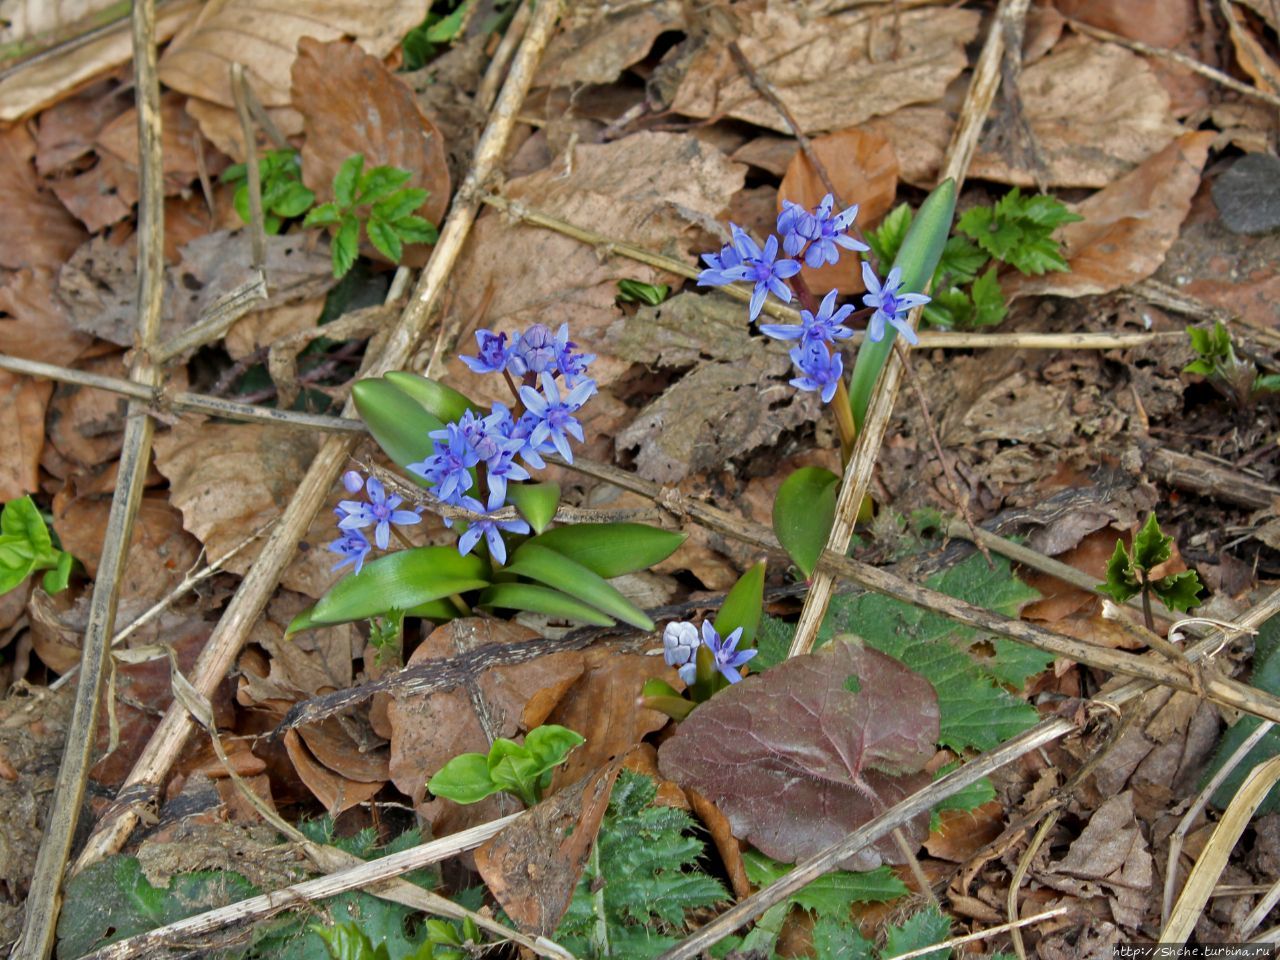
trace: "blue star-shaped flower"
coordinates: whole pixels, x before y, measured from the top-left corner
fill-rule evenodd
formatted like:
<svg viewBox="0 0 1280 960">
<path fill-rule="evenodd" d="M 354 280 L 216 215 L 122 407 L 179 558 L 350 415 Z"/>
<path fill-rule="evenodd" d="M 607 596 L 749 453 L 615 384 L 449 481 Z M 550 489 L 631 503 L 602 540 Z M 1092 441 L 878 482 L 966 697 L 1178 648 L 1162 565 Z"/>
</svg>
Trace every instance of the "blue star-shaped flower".
<svg viewBox="0 0 1280 960">
<path fill-rule="evenodd" d="M 422 519 L 417 511 L 397 509 L 403 501 L 398 495 L 388 495 L 382 483 L 377 478 L 371 477 L 364 483 L 369 502 L 348 500 L 340 501 L 338 509 L 347 515 L 339 522 L 339 529 L 345 531 L 362 529 L 371 526 L 375 528 L 374 541 L 379 549 L 388 549 L 390 526 L 416 525 Z"/>
<path fill-rule="evenodd" d="M 570 436 L 581 442 L 585 441 L 582 428 L 574 414 L 596 391 L 596 383 L 588 378 L 581 379 L 562 400 L 553 376 L 544 373 L 541 378 L 542 394 L 528 386 L 520 386 L 519 393 L 532 424 L 529 442 L 540 453 L 558 452 L 568 463 L 572 463 L 572 453 L 569 443 Z"/>
<path fill-rule="evenodd" d="M 862 264 L 863 279 L 868 292 L 863 298 L 864 306 L 876 308 L 868 324 L 868 338 L 875 343 L 884 338 L 886 322 L 895 328 L 911 345 L 917 345 L 919 341 L 907 318 L 907 314 L 915 307 L 930 302 L 930 297 L 920 294 L 900 292 L 902 284 L 900 267 L 893 267 L 882 286 L 868 262 Z"/>
<path fill-rule="evenodd" d="M 798 389 L 806 391 L 820 391 L 823 403 L 829 403 L 837 390 L 842 375 L 843 361 L 840 352 L 831 353 L 823 340 L 802 340 L 801 345 L 790 351 L 790 357 L 802 375 L 793 379 L 789 382 Z"/>
<path fill-rule="evenodd" d="M 843 326 L 843 322 L 853 311 L 853 305 L 846 305 L 834 311 L 838 291 L 833 289 L 823 298 L 816 315 L 805 310 L 801 310 L 801 325 L 773 324 L 761 324 L 759 328 L 761 332 L 772 338 L 783 340 L 817 340 L 832 342 L 852 336 L 852 330 Z"/>
<path fill-rule="evenodd" d="M 704 620 L 701 627 L 702 641 L 712 652 L 716 669 L 732 684 L 740 682 L 742 678 L 739 669 L 759 652 L 755 649 L 737 651 L 737 645 L 742 635 L 742 627 L 738 627 L 722 639 L 709 620 Z"/>
</svg>

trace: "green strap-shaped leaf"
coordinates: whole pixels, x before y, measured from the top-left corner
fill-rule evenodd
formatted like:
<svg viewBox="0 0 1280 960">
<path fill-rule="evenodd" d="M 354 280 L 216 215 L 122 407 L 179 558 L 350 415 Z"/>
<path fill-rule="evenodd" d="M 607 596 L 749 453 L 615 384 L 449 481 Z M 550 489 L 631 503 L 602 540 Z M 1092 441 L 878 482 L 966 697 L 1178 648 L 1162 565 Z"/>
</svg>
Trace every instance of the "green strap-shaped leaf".
<svg viewBox="0 0 1280 960">
<path fill-rule="evenodd" d="M 392 460 L 402 468 L 407 468 L 408 464 L 420 462 L 434 452 L 434 444 L 428 434 L 444 427 L 442 421 L 387 379 L 370 378 L 357 381 L 352 392 L 357 410 L 377 442 Z M 420 484 L 425 485 L 425 481 L 413 474 Z"/>
<path fill-rule="evenodd" d="M 366 563 L 359 574 L 349 574 L 331 588 L 314 606 L 298 618 L 308 625 L 344 623 L 384 614 L 392 610 L 409 610 L 450 595 L 488 587 L 489 568 L 484 560 L 474 555 L 460 556 L 455 548 L 447 546 L 426 546 L 392 553 Z M 292 624 L 289 632 L 297 632 Z"/>
<path fill-rule="evenodd" d="M 766 563 L 761 561 L 746 571 L 729 592 L 716 617 L 713 625 L 720 637 L 724 637 L 740 626 L 743 631 L 736 649 L 748 649 L 753 647 L 762 612 L 763 592 Z"/>
<path fill-rule="evenodd" d="M 506 609 L 533 612 L 598 626 L 614 626 L 615 620 L 589 605 L 558 590 L 536 584 L 510 582 L 494 584 L 482 593 L 477 605 L 487 609 Z"/>
<path fill-rule="evenodd" d="M 457 422 L 468 409 L 478 413 L 484 413 L 481 407 L 459 392 L 434 380 L 406 371 L 391 371 L 386 374 L 384 379 L 413 399 L 442 422 Z"/>
<path fill-rule="evenodd" d="M 595 572 L 573 559 L 530 540 L 517 549 L 505 569 L 509 573 L 524 576 L 566 593 L 618 619 L 644 630 L 654 630 L 653 621 Z"/>
<path fill-rule="evenodd" d="M 507 498 L 530 524 L 537 534 L 545 531 L 553 519 L 560 500 L 561 490 L 559 484 L 552 482 L 541 483 L 517 483 L 508 485 Z"/>
<path fill-rule="evenodd" d="M 781 544 L 806 578 L 811 577 L 829 537 L 834 518 L 839 477 L 831 471 L 818 467 L 802 467 L 793 472 L 780 486 L 775 497 L 772 516 L 773 528 Z"/>
<path fill-rule="evenodd" d="M 555 528 L 535 536 L 527 544 L 548 548 L 580 564 L 598 576 L 607 579 L 646 568 L 668 557 L 684 542 L 686 535 L 638 523 L 587 523 Z"/>
</svg>

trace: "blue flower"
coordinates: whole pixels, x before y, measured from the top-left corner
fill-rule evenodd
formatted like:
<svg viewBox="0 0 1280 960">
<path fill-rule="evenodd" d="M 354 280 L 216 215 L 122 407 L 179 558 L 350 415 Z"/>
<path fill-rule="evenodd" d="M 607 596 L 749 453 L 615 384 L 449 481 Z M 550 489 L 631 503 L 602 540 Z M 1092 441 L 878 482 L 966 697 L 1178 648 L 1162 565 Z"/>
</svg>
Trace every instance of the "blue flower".
<svg viewBox="0 0 1280 960">
<path fill-rule="evenodd" d="M 733 278 L 726 276 L 725 272 L 740 266 L 744 260 L 741 253 L 732 242 L 723 247 L 718 255 L 709 253 L 702 255 L 702 259 L 709 266 L 698 275 L 697 284 L 701 286 L 724 286 L 733 282 Z"/>
<path fill-rule="evenodd" d="M 397 510 L 403 501 L 398 495 L 387 495 L 382 483 L 372 476 L 364 484 L 370 502 L 344 500 L 340 501 L 338 509 L 347 514 L 338 524 L 340 530 L 346 531 L 362 529 L 371 525 L 375 527 L 375 542 L 379 549 L 387 549 L 391 525 L 403 526 L 416 524 L 422 520 L 418 512 L 410 510 Z"/>
<path fill-rule="evenodd" d="M 349 564 L 354 563 L 356 575 L 360 572 L 365 558 L 371 550 L 371 546 L 364 533 L 357 529 L 348 529 L 339 539 L 328 544 L 327 550 L 339 554 L 342 558 L 332 569 L 336 571 Z"/>
<path fill-rule="evenodd" d="M 591 396 L 596 390 L 595 382 L 588 378 L 581 379 L 562 400 L 554 379 L 551 375 L 544 373 L 541 378 L 542 394 L 528 386 L 520 386 L 519 394 L 527 409 L 532 427 L 528 443 L 540 453 L 556 451 L 568 462 L 572 464 L 572 454 L 568 440 L 571 435 L 580 442 L 585 441 L 581 425 L 573 415 Z"/>
<path fill-rule="evenodd" d="M 791 302 L 791 290 L 783 281 L 799 272 L 801 268 L 797 261 L 790 259 L 777 259 L 779 243 L 776 236 L 770 235 L 767 239 L 763 250 L 739 228 L 731 224 L 735 238 L 735 245 L 743 257 L 743 265 L 723 271 L 723 275 L 733 280 L 746 280 L 753 283 L 754 287 L 750 302 L 749 319 L 754 322 L 760 313 L 767 295 L 771 292 L 784 302 Z"/>
<path fill-rule="evenodd" d="M 900 292 L 902 284 L 900 267 L 893 267 L 882 286 L 868 263 L 864 262 L 862 266 L 863 277 L 868 293 L 863 298 L 864 306 L 876 308 L 868 324 L 868 338 L 875 343 L 884 338 L 886 322 L 896 328 L 910 344 L 916 345 L 919 341 L 906 316 L 912 308 L 929 302 L 931 298 L 921 294 L 908 293 L 904 294 Z"/>
<path fill-rule="evenodd" d="M 486 329 L 477 330 L 475 334 L 478 345 L 478 357 L 462 356 L 461 361 L 475 373 L 496 373 L 505 369 L 510 359 L 511 351 L 506 345 L 507 337 L 506 333 L 495 334 Z"/>
<path fill-rule="evenodd" d="M 852 330 L 843 326 L 843 322 L 853 311 L 853 305 L 845 305 L 833 313 L 838 291 L 833 289 L 823 298 L 816 316 L 808 311 L 801 310 L 801 325 L 760 324 L 759 329 L 766 335 L 779 340 L 817 340 L 832 342 L 852 336 Z"/>
<path fill-rule="evenodd" d="M 824 341 L 815 339 L 810 340 L 806 339 L 796 348 L 790 351 L 790 357 L 803 376 L 791 379 L 790 384 L 803 391 L 820 391 L 824 403 L 829 403 L 836 391 L 842 375 L 843 362 L 840 352 L 830 353 Z"/>
<path fill-rule="evenodd" d="M 691 685 L 696 677 L 696 653 L 700 643 L 698 629 L 692 622 L 671 622 L 664 628 L 663 638 L 664 660 L 669 666 L 678 667 L 678 673 L 686 685 Z"/>
<path fill-rule="evenodd" d="M 436 496 L 447 502 L 456 503 L 456 498 L 471 488 L 473 482 L 469 469 L 479 462 L 480 457 L 468 441 L 463 426 L 450 422 L 441 430 L 431 432 L 429 436 L 435 443 L 435 452 L 420 463 L 407 464 L 407 468 L 427 480 Z"/>
<path fill-rule="evenodd" d="M 365 481 L 363 476 L 359 471 L 353 470 L 349 470 L 343 474 L 341 479 L 344 487 L 349 494 L 358 494 L 363 487 Z"/>
<path fill-rule="evenodd" d="M 783 208 L 777 219 L 777 232 L 781 235 L 784 252 L 791 257 L 795 257 L 801 253 L 809 239 L 801 229 L 812 217 L 803 207 L 789 200 L 783 200 Z"/>
<path fill-rule="evenodd" d="M 805 264 L 811 268 L 818 268 L 825 264 L 837 264 L 840 256 L 837 246 L 851 251 L 864 252 L 868 250 L 868 246 L 848 236 L 846 232 L 853 223 L 858 212 L 858 205 L 852 205 L 833 217 L 831 213 L 835 201 L 831 194 L 827 194 L 812 215 L 808 215 L 799 229 L 811 243 L 805 253 Z"/>
<path fill-rule="evenodd" d="M 509 364 L 512 373 L 523 375 L 527 373 L 540 374 L 547 371 L 554 373 L 556 369 L 557 355 L 555 339 L 549 328 L 542 324 L 535 324 L 517 337 L 512 347 Z"/>
<path fill-rule="evenodd" d="M 596 358 L 595 354 L 574 353 L 577 344 L 569 340 L 568 323 L 561 325 L 553 344 L 557 366 L 567 385 L 571 387 L 577 382 L 578 378 L 585 375 L 588 367 Z"/>
<path fill-rule="evenodd" d="M 498 564 L 505 564 L 507 556 L 505 543 L 502 537 L 502 532 L 525 534 L 530 532 L 530 525 L 524 520 L 518 517 L 510 520 L 480 519 L 467 520 L 468 528 L 459 538 L 458 547 L 460 554 L 465 555 L 472 551 L 483 535 L 489 550 L 490 555 Z M 497 498 L 491 492 L 488 509 L 473 497 L 463 497 L 460 504 L 477 513 L 491 513 L 502 506 L 502 498 Z"/>
<path fill-rule="evenodd" d="M 722 640 L 710 620 L 704 620 L 701 627 L 702 641 L 712 652 L 716 668 L 732 685 L 740 682 L 742 678 L 739 669 L 759 652 L 755 649 L 737 651 L 736 647 L 742 636 L 742 627 L 736 628 Z"/>
</svg>

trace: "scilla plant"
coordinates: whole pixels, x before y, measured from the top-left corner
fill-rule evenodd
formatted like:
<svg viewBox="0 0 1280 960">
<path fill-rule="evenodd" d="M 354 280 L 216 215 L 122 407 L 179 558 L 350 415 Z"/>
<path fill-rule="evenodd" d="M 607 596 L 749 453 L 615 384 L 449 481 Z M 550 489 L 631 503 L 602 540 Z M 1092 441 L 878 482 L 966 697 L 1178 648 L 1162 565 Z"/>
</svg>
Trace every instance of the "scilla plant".
<svg viewBox="0 0 1280 960">
<path fill-rule="evenodd" d="M 849 235 L 858 211 L 857 204 L 836 213 L 833 196 L 828 195 L 811 211 L 785 200 L 777 221 L 777 233 L 759 244 L 734 224 L 730 225 L 732 241 L 717 254 L 703 255 L 707 268 L 699 276 L 699 285 L 719 287 L 743 281 L 751 285 L 749 320 L 756 323 L 769 297 L 800 304 L 800 324 L 758 324 L 765 336 L 796 344 L 789 352 L 798 375 L 789 382 L 800 390 L 818 392 L 833 414 L 841 440 L 842 458 L 846 463 L 863 424 L 874 387 L 899 335 L 912 345 L 919 341 L 908 319 L 911 310 L 930 301 L 923 293 L 943 253 L 954 214 L 957 187 L 950 179 L 934 190 L 914 217 L 883 280 L 869 262 L 861 261 L 860 270 L 867 293 L 861 298 L 865 310 L 855 313 L 854 304 L 837 305 L 838 290 L 831 290 L 818 300 L 801 279 L 801 261 L 811 267 L 839 264 L 849 255 L 868 251 L 867 246 Z M 805 467 L 793 472 L 778 490 L 773 511 L 775 533 L 805 577 L 811 576 L 832 526 L 839 476 L 823 468 Z M 867 317 L 866 338 L 858 352 L 846 383 L 842 343 L 854 335 L 847 323 L 862 314 Z"/>
<path fill-rule="evenodd" d="M 352 390 L 357 410 L 382 449 L 422 491 L 416 499 L 389 492 L 381 480 L 352 471 L 342 479 L 352 497 L 337 506 L 337 538 L 328 547 L 350 572 L 290 625 L 290 633 L 320 625 L 414 616 L 440 623 L 479 611 L 530 611 L 584 624 L 610 626 L 619 620 L 645 630 L 654 629 L 652 620 L 607 581 L 664 560 L 684 541 L 684 535 L 637 523 L 589 523 L 553 526 L 561 491 L 555 482 L 535 482 L 531 471 L 544 470 L 548 456 L 573 461 L 572 443 L 585 440 L 578 413 L 597 391 L 587 372 L 593 356 L 578 351 L 565 325 L 556 332 L 538 323 L 510 338 L 505 333 L 477 332 L 478 354 L 461 358 L 474 371 L 503 380 L 511 391 L 511 406 L 495 401 L 488 410 L 438 381 L 403 371 L 358 382 Z M 401 529 L 417 524 L 428 503 L 445 517 L 445 524 L 459 534 L 457 544 L 412 547 Z M 393 536 L 404 548 L 391 551 Z M 375 550 L 388 553 L 369 560 Z"/>
</svg>

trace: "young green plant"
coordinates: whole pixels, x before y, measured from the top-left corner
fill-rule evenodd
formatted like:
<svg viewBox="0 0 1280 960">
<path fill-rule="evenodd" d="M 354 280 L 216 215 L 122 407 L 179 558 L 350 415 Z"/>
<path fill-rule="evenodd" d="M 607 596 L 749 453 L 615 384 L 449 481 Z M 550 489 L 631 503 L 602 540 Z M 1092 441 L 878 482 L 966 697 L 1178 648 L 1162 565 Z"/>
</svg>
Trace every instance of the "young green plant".
<svg viewBox="0 0 1280 960">
<path fill-rule="evenodd" d="M 5 504 L 0 514 L 0 594 L 9 592 L 19 586 L 33 573 L 45 571 L 42 582 L 45 591 L 51 594 L 65 590 L 75 562 L 71 554 L 54 546 L 50 533 L 41 514 L 29 496 L 23 496 Z"/>
<path fill-rule="evenodd" d="M 427 782 L 428 789 L 435 795 L 463 804 L 475 803 L 501 791 L 517 796 L 528 808 L 539 803 L 551 781 L 555 767 L 564 762 L 573 749 L 586 741 L 581 735 L 562 726 L 552 724 L 536 727 L 527 734 L 522 745 L 505 738 L 497 738 L 487 754 L 467 753 L 454 757 Z"/>
<path fill-rule="evenodd" d="M 1183 372 L 1204 376 L 1215 388 L 1242 410 L 1264 393 L 1280 391 L 1280 374 L 1261 374 L 1254 363 L 1239 358 L 1236 353 L 1229 330 L 1221 321 L 1216 321 L 1211 329 L 1188 327 L 1187 334 L 1198 357 L 1183 368 Z"/>
<path fill-rule="evenodd" d="M 1098 584 L 1097 589 L 1122 604 L 1141 593 L 1145 625 L 1154 632 L 1155 628 L 1151 599 L 1153 593 L 1171 610 L 1184 612 L 1199 604 L 1198 595 L 1203 588 L 1194 569 L 1153 578 L 1151 572 L 1170 559 L 1173 537 L 1164 535 L 1153 512 L 1134 538 L 1132 549 L 1127 549 L 1119 539 L 1107 566 L 1105 583 Z"/>
<path fill-rule="evenodd" d="M 259 161 L 265 232 L 270 235 L 278 234 L 285 221 L 304 215 L 315 202 L 315 194 L 302 183 L 300 153 L 292 148 L 266 152 Z M 246 163 L 236 163 L 224 170 L 220 177 L 220 182 L 237 185 L 233 198 L 233 206 L 243 222 L 247 223 L 251 221 L 249 198 L 248 172 Z"/>
</svg>

